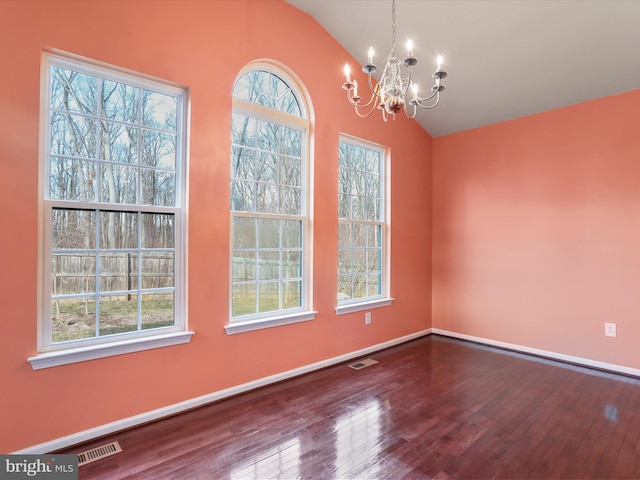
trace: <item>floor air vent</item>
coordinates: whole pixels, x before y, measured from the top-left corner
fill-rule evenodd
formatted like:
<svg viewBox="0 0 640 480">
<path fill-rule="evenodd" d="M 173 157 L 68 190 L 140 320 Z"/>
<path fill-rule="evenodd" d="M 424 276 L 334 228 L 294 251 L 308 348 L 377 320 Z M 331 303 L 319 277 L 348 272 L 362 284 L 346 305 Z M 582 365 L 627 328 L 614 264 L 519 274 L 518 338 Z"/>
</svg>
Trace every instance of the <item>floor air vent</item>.
<svg viewBox="0 0 640 480">
<path fill-rule="evenodd" d="M 78 465 L 81 466 L 98 460 L 112 455 L 123 451 L 118 441 L 116 441 L 111 443 L 98 447 L 92 449 L 78 454 Z"/>
<path fill-rule="evenodd" d="M 350 368 L 357 370 L 367 367 L 374 364 L 379 363 L 379 362 L 373 359 L 369 358 L 368 358 L 349 365 Z"/>
</svg>

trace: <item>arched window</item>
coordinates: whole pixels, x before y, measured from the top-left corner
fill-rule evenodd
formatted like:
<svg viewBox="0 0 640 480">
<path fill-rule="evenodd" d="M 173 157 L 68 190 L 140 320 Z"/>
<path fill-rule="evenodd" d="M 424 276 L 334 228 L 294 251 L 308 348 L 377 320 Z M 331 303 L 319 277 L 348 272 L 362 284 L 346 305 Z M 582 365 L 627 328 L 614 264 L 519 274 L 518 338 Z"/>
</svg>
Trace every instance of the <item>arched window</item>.
<svg viewBox="0 0 640 480">
<path fill-rule="evenodd" d="M 313 319 L 310 285 L 309 197 L 310 185 L 309 138 L 309 110 L 300 89 L 291 76 L 273 65 L 258 63 L 249 66 L 238 77 L 233 89 L 233 108 L 231 126 L 231 276 L 230 321 L 226 331 L 234 333 Z"/>
</svg>

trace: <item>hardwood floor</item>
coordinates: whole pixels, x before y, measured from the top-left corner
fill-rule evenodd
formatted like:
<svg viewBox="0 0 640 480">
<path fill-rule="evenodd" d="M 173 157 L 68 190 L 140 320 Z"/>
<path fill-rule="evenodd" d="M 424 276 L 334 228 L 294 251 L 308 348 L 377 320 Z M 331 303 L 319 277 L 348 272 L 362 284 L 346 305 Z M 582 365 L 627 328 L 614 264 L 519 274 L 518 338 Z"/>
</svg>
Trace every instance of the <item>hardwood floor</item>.
<svg viewBox="0 0 640 480">
<path fill-rule="evenodd" d="M 294 479 L 335 479 L 560 478 L 640 478 L 640 380 L 431 335 L 369 356 L 380 362 L 358 371 L 342 364 L 95 441 L 57 453 L 77 453 L 118 439 L 124 452 L 80 467 L 80 479 Z"/>
</svg>

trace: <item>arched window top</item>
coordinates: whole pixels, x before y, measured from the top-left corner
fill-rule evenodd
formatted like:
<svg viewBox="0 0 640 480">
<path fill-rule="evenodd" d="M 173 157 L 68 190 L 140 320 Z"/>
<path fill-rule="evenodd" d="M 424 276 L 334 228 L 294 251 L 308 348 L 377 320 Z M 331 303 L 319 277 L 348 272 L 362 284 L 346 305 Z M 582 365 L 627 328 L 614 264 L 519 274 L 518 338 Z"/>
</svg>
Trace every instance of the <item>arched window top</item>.
<svg viewBox="0 0 640 480">
<path fill-rule="evenodd" d="M 304 118 L 303 110 L 295 93 L 289 85 L 281 78 L 276 74 L 263 70 L 252 70 L 239 77 L 234 86 L 233 91 L 233 96 L 263 106 L 299 117 Z"/>
</svg>

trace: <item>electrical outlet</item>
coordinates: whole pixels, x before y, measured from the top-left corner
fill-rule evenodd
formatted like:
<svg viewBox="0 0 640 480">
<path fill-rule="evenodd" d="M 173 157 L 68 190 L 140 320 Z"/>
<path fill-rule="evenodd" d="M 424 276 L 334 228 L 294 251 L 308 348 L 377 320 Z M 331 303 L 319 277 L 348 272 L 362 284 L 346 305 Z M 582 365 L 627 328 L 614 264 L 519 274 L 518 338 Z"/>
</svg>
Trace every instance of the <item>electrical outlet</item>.
<svg viewBox="0 0 640 480">
<path fill-rule="evenodd" d="M 371 312 L 366 312 L 365 315 L 365 324 L 367 325 L 371 324 Z"/>
<path fill-rule="evenodd" d="M 616 324 L 614 323 L 605 323 L 605 336 L 612 337 L 616 337 Z"/>
</svg>

